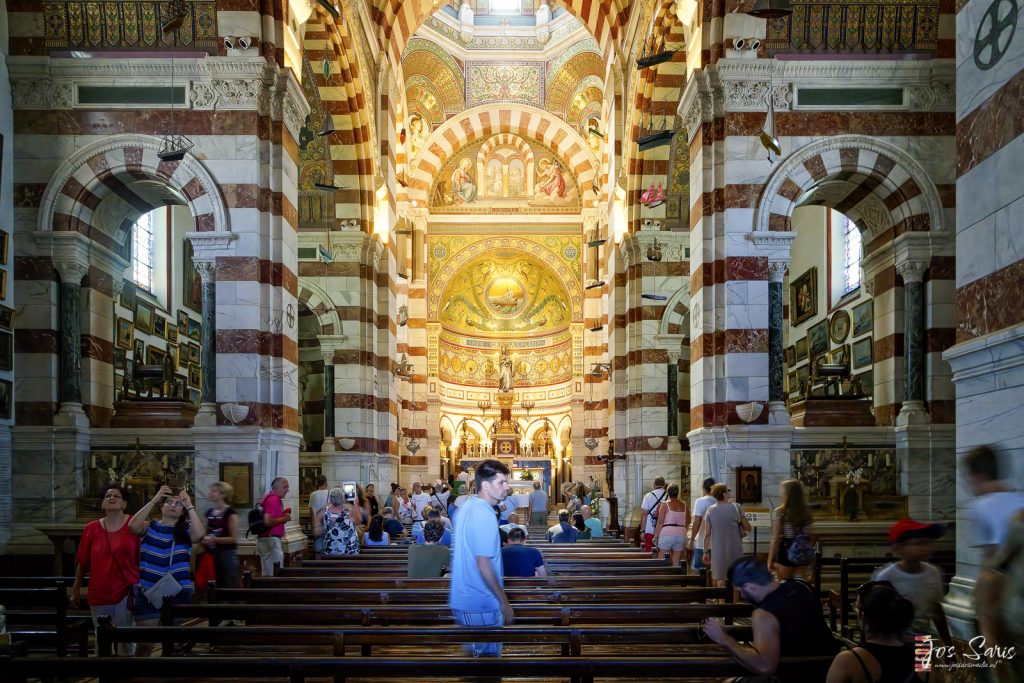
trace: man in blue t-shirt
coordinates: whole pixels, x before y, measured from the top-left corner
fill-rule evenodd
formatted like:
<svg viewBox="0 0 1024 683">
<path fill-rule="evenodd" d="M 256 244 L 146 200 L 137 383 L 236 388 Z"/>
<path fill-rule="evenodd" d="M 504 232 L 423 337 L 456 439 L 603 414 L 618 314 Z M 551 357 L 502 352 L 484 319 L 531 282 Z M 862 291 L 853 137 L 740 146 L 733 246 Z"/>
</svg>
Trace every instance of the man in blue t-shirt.
<svg viewBox="0 0 1024 683">
<path fill-rule="evenodd" d="M 501 549 L 502 562 L 505 576 L 514 577 L 543 577 L 547 576 L 544 560 L 540 550 L 524 544 L 526 536 L 523 530 L 519 528 L 511 528 L 508 533 L 508 544 Z"/>
<path fill-rule="evenodd" d="M 503 588 L 503 569 L 500 548 L 498 521 L 493 507 L 507 496 L 509 469 L 497 460 L 485 460 L 476 467 L 476 495 L 470 496 L 460 505 L 456 521 L 449 602 L 456 624 L 469 627 L 498 627 L 513 624 L 514 614 Z M 471 656 L 500 656 L 502 643 L 467 643 L 464 647 Z"/>
</svg>

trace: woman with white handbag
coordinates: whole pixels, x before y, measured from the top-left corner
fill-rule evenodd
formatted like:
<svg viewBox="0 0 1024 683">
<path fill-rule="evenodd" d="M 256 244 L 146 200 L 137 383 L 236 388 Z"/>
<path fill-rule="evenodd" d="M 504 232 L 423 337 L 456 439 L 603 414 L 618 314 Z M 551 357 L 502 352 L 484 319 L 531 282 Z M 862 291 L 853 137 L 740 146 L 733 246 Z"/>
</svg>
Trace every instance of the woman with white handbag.
<svg viewBox="0 0 1024 683">
<path fill-rule="evenodd" d="M 190 570 L 190 561 L 192 545 L 201 541 L 205 534 L 205 526 L 187 492 L 183 490 L 175 496 L 170 487 L 164 485 L 151 500 L 133 516 L 129 523 L 131 532 L 141 537 L 139 583 L 135 604 L 136 626 L 158 625 L 162 604 L 169 599 L 175 604 L 189 604 L 194 588 Z M 152 648 L 139 643 L 137 651 L 138 656 L 147 656 Z M 153 507 L 160 507 L 160 520 L 149 521 Z"/>
</svg>

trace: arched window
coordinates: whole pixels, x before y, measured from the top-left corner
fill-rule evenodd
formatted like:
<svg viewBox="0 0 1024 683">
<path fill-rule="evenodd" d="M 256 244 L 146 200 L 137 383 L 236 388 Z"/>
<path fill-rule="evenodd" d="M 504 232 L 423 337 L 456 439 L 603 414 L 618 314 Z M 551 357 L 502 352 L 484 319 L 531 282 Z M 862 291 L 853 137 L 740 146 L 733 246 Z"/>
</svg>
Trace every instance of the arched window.
<svg viewBox="0 0 1024 683">
<path fill-rule="evenodd" d="M 148 292 L 153 292 L 154 244 L 153 213 L 149 212 L 138 218 L 132 229 L 132 265 L 133 279 L 136 285 Z"/>
<path fill-rule="evenodd" d="M 862 244 L 862 235 L 857 225 L 843 214 L 835 214 L 840 217 L 843 251 L 843 296 L 860 287 L 860 268 Z"/>
<path fill-rule="evenodd" d="M 491 0 L 491 12 L 494 14 L 517 14 L 521 13 L 521 0 Z"/>
</svg>

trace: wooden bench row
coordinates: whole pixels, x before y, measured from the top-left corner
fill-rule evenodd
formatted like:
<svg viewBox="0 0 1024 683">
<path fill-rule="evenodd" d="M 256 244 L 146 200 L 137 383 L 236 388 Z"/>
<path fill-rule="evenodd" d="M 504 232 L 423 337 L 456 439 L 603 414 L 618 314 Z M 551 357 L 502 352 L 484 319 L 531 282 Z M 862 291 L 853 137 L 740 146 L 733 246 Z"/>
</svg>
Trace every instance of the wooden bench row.
<svg viewBox="0 0 1024 683">
<path fill-rule="evenodd" d="M 59 657 L 67 656 L 70 645 L 77 644 L 77 652 L 80 657 L 88 655 L 88 637 L 92 626 L 90 617 L 70 616 L 68 612 L 67 586 L 61 584 L 44 587 L 0 587 L 0 604 L 6 609 L 6 628 L 14 642 L 23 642 L 33 648 L 43 648 L 55 651 Z"/>
<path fill-rule="evenodd" d="M 627 629 L 604 625 L 565 627 L 515 625 L 502 628 L 472 628 L 443 626 L 410 628 L 392 627 L 321 628 L 304 626 L 263 626 L 192 628 L 188 627 L 137 627 L 119 628 L 111 626 L 108 618 L 101 618 L 97 639 L 100 656 L 113 656 L 117 644 L 138 642 L 162 644 L 162 656 L 172 656 L 174 643 L 190 642 L 222 647 L 266 646 L 331 647 L 334 656 L 344 657 L 348 647 L 359 646 L 361 656 L 372 656 L 374 647 L 436 648 L 438 644 L 453 645 L 475 642 L 501 642 L 507 645 L 530 645 L 559 647 L 563 656 L 582 657 L 584 647 L 655 645 L 676 647 L 680 645 L 706 645 L 719 651 L 718 646 L 707 640 L 699 625 L 685 624 L 636 625 Z M 729 626 L 726 630 L 737 640 L 748 641 L 752 638 L 750 626 Z"/>
<path fill-rule="evenodd" d="M 328 575 L 292 575 L 267 577 L 257 576 L 247 570 L 243 575 L 242 587 L 263 588 L 302 588 L 315 590 L 322 588 L 398 589 L 407 588 L 430 589 L 447 591 L 450 581 L 449 577 L 421 579 L 401 577 L 357 576 L 339 577 Z M 653 575 L 648 573 L 609 576 L 588 574 L 550 575 L 543 577 L 505 577 L 505 588 L 535 587 L 542 588 L 562 588 L 585 587 L 589 588 L 610 587 L 705 586 L 707 581 L 705 574 L 685 574 L 677 572 Z"/>
<path fill-rule="evenodd" d="M 241 621 L 248 625 L 389 626 L 412 626 L 454 624 L 448 605 L 312 605 L 276 604 L 202 604 L 176 605 L 165 603 L 161 616 L 161 625 L 172 626 L 176 621 L 193 620 L 221 623 L 230 620 Z M 698 604 L 665 604 L 563 605 L 522 603 L 514 606 L 517 624 L 564 626 L 599 623 L 626 625 L 669 623 L 697 623 L 709 616 L 719 617 L 731 624 L 735 618 L 751 617 L 752 606 L 744 603 Z"/>
<path fill-rule="evenodd" d="M 567 678 L 576 683 L 593 683 L 596 677 L 654 681 L 739 676 L 747 673 L 729 657 L 553 657 L 503 658 L 499 661 L 489 658 L 424 657 L 420 658 L 346 657 L 241 657 L 103 658 L 72 659 L 60 658 L 19 658 L 0 660 L 0 665 L 12 682 L 19 683 L 30 678 L 97 678 L 103 683 L 125 680 L 224 679 L 286 679 L 292 683 L 303 683 L 309 678 L 330 678 L 336 683 L 344 683 L 349 678 L 419 681 L 440 678 L 464 677 Z M 783 658 L 780 668 L 782 680 L 813 680 L 830 657 Z"/>
</svg>

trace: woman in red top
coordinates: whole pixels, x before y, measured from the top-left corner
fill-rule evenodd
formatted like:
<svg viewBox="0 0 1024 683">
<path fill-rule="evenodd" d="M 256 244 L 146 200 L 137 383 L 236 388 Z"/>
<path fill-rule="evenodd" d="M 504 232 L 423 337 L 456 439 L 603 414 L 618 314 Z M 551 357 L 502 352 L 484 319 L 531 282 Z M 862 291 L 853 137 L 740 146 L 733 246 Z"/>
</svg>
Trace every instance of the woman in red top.
<svg viewBox="0 0 1024 683">
<path fill-rule="evenodd" d="M 85 526 L 76 557 L 76 576 L 71 592 L 72 605 L 80 603 L 82 582 L 87 572 L 89 576 L 88 600 L 95 625 L 100 615 L 110 615 L 113 626 L 132 626 L 133 616 L 128 604 L 130 594 L 139 580 L 139 568 L 138 557 L 140 539 L 131 533 L 128 527 L 129 516 L 125 514 L 127 495 L 122 487 L 110 484 L 104 492 L 101 504 L 104 517 L 89 523 Z M 119 654 L 132 654 L 127 644 L 120 644 Z"/>
</svg>

